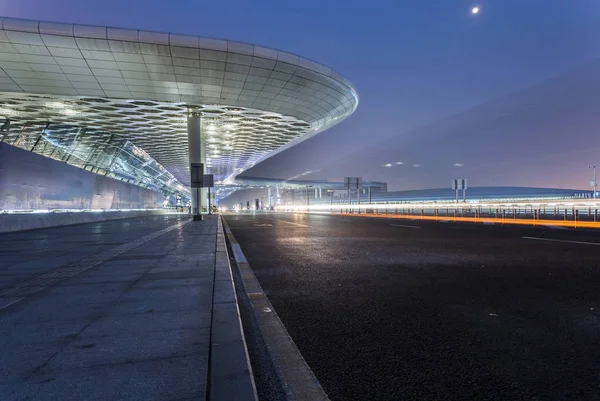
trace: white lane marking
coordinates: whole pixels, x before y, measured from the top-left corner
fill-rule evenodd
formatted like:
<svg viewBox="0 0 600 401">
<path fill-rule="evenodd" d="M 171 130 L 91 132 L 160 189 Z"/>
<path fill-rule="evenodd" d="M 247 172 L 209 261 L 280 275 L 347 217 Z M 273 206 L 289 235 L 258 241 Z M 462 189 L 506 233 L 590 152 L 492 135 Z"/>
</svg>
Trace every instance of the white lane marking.
<svg viewBox="0 0 600 401">
<path fill-rule="evenodd" d="M 552 225 L 544 225 L 542 226 L 554 229 L 563 230 L 569 230 L 567 229 L 569 228 L 560 226 Z"/>
<path fill-rule="evenodd" d="M 482 224 L 487 225 L 495 225 L 495 223 L 493 222 L 485 222 Z"/>
<path fill-rule="evenodd" d="M 406 225 L 394 224 L 390 224 L 390 226 L 400 227 L 411 228 L 418 229 L 422 228 L 420 226 Z"/>
<path fill-rule="evenodd" d="M 438 222 L 443 223 L 448 223 L 452 221 L 448 220 L 441 220 Z"/>
<path fill-rule="evenodd" d="M 0 298 L 0 310 L 1 310 L 10 306 L 24 299 L 23 297 L 18 297 L 20 298 Z"/>
<path fill-rule="evenodd" d="M 567 240 L 551 239 L 547 238 L 531 237 L 522 237 L 523 239 L 534 240 L 544 241 L 555 242 L 559 242 L 576 244 L 600 246 L 600 243 L 594 242 L 575 241 Z"/>
<path fill-rule="evenodd" d="M 244 227 L 236 227 L 236 230 L 254 230 L 254 229 L 258 230 L 271 228 L 274 226 L 248 226 Z"/>
<path fill-rule="evenodd" d="M 306 225 L 305 225 L 297 223 L 287 221 L 279 219 L 273 218 L 269 218 L 272 220 L 280 221 L 280 222 L 288 224 L 293 225 L 300 227 L 307 228 L 310 226 Z"/>
</svg>

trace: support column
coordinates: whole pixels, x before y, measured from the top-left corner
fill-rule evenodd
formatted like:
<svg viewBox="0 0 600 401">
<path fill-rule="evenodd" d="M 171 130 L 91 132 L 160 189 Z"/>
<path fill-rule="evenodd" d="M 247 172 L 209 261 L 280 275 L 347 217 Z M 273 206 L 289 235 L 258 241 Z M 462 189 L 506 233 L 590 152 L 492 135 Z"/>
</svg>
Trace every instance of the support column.
<svg viewBox="0 0 600 401">
<path fill-rule="evenodd" d="M 188 141 L 190 170 L 192 163 L 202 163 L 204 166 L 203 174 L 206 173 L 206 164 L 205 149 L 201 129 L 201 117 L 199 111 L 192 110 L 188 110 L 187 125 Z M 192 210 L 192 214 L 195 219 L 201 219 L 200 214 L 208 212 L 208 207 L 207 188 L 191 188 Z"/>
</svg>

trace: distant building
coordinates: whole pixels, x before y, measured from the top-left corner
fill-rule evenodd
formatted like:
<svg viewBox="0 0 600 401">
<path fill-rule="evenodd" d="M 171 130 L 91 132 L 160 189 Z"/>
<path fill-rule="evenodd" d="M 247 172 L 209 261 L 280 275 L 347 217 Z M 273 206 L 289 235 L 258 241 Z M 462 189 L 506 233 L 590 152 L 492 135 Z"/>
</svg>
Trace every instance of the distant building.
<svg viewBox="0 0 600 401">
<path fill-rule="evenodd" d="M 523 187 L 474 187 L 467 189 L 466 200 L 509 199 L 540 199 L 544 198 L 551 199 L 593 198 L 593 191 L 572 189 L 539 188 Z M 449 201 L 454 200 L 456 195 L 455 191 L 449 188 L 439 188 L 437 189 L 409 190 L 405 191 L 395 191 L 374 195 L 373 201 L 381 202 L 424 201 Z M 462 190 L 459 195 L 462 200 Z"/>
</svg>

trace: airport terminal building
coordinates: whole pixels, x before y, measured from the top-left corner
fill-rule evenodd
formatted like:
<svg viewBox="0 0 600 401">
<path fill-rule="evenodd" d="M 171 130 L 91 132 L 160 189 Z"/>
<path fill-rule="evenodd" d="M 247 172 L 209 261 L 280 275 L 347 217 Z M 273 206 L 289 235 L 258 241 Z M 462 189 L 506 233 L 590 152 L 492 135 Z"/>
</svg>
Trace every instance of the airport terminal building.
<svg viewBox="0 0 600 401">
<path fill-rule="evenodd" d="M 354 112 L 359 102 L 357 92 L 349 81 L 330 68 L 290 53 L 244 43 L 200 37 L 138 30 L 0 18 L 0 210 L 27 209 L 99 209 L 152 207 L 174 199 L 198 203 L 197 196 L 190 192 L 190 163 L 202 163 L 206 173 L 214 174 L 217 196 L 235 181 L 235 177 L 261 161 L 337 124 Z M 206 188 L 200 196 L 206 206 Z"/>
</svg>

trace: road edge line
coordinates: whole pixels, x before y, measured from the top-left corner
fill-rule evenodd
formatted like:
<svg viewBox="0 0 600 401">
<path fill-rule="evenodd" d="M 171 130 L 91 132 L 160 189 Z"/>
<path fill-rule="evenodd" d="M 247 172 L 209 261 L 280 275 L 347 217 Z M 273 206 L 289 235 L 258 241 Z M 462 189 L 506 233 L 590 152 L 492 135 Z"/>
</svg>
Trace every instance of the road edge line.
<svg viewBox="0 0 600 401">
<path fill-rule="evenodd" d="M 282 388 L 288 401 L 330 401 L 315 375 L 308 365 L 262 289 L 238 242 L 233 235 L 225 217 L 221 216 L 222 223 L 231 248 L 236 267 L 242 282 L 240 286 L 245 294 L 253 315 L 251 318 L 255 321 L 266 346 L 269 356 L 274 367 Z"/>
</svg>

